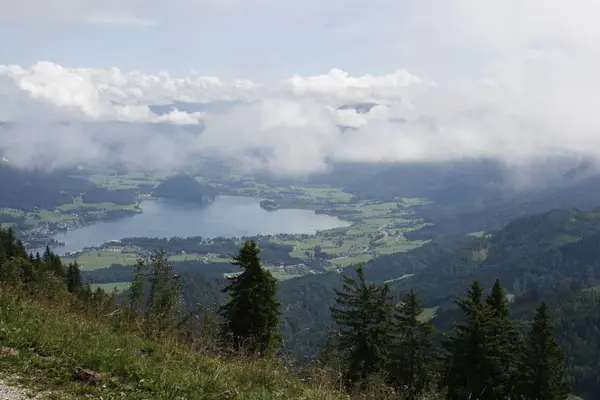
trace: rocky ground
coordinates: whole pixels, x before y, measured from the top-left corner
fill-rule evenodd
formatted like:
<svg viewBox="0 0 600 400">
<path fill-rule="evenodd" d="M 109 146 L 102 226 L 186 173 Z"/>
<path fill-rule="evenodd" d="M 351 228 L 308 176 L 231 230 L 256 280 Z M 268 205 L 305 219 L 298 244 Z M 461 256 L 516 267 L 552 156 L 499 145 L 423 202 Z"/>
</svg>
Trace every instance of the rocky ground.
<svg viewBox="0 0 600 400">
<path fill-rule="evenodd" d="M 32 394 L 25 390 L 16 386 L 8 384 L 6 381 L 0 380 L 0 399 L 5 400 L 21 400 L 42 399 L 43 397 L 36 396 L 32 396 Z"/>
</svg>

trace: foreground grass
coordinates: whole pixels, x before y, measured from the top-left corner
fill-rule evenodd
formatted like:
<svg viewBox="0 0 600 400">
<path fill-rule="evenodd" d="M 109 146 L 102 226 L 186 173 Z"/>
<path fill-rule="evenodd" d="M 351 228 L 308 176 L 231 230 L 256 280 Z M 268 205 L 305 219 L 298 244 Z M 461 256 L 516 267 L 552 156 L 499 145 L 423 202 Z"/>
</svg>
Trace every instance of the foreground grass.
<svg viewBox="0 0 600 400">
<path fill-rule="evenodd" d="M 4 350 L 0 354 L 0 371 L 9 376 L 19 375 L 26 386 L 40 390 L 54 390 L 57 394 L 53 398 L 62 398 L 145 399 L 341 399 L 346 397 L 323 382 L 304 383 L 284 371 L 284 365 L 278 361 L 249 358 L 224 358 L 201 353 L 171 338 L 160 342 L 146 339 L 130 332 L 120 332 L 104 321 L 87 317 L 76 311 L 66 311 L 70 307 L 58 308 L 43 300 L 24 300 L 4 290 L 0 294 L 0 340 Z M 77 382 L 72 375 L 79 368 L 89 369 L 101 375 L 100 382 L 93 384 Z"/>
</svg>

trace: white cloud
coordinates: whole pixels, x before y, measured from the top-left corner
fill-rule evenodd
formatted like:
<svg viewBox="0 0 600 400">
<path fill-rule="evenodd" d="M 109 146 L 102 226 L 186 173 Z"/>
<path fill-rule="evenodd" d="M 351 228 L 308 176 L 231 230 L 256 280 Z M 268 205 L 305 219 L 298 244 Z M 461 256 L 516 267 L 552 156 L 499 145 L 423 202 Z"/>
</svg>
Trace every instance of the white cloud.
<svg viewBox="0 0 600 400">
<path fill-rule="evenodd" d="M 102 14 L 98 15 L 93 15 L 86 18 L 87 21 L 93 24 L 102 25 L 112 25 L 135 26 L 154 26 L 159 24 L 159 21 L 155 20 L 144 19 L 127 15 L 121 14 L 111 15 Z"/>
<path fill-rule="evenodd" d="M 164 73 L 124 72 L 118 69 L 69 69 L 44 61 L 27 68 L 16 66 L 0 66 L 0 97 L 2 118 L 26 122 L 30 113 L 36 121 L 67 119 L 86 121 L 68 128 L 53 125 L 51 129 L 30 129 L 24 134 L 31 145 L 21 145 L 15 135 L 0 135 L 0 145 L 11 151 L 14 162 L 45 165 L 122 160 L 134 166 L 176 167 L 204 155 L 219 155 L 247 166 L 286 174 L 303 173 L 325 168 L 326 160 L 353 161 L 404 161 L 445 160 L 489 155 L 512 163 L 565 153 L 580 153 L 600 158 L 600 115 L 597 111 L 600 89 L 600 54 L 596 49 L 600 34 L 600 4 L 591 0 L 581 0 L 572 5 L 556 0 L 421 0 L 364 2 L 333 0 L 300 3 L 288 1 L 261 0 L 257 2 L 184 0 L 173 2 L 173 12 L 164 15 L 171 19 L 180 10 L 204 10 L 198 14 L 201 21 L 216 25 L 242 18 L 258 25 L 262 22 L 287 33 L 285 26 L 322 26 L 335 19 L 327 33 L 356 44 L 352 57 L 359 58 L 372 47 L 384 48 L 393 60 L 403 60 L 412 67 L 401 64 L 388 73 L 355 75 L 338 68 L 312 76 L 295 75 L 274 83 L 261 83 L 244 80 L 227 81 L 194 73 L 179 77 Z M 155 21 L 133 2 L 61 2 L 71 20 L 87 18 L 91 15 L 119 15 Z M 148 105 L 174 100 L 201 103 L 235 100 L 242 101 L 220 112 L 176 109 L 159 116 L 148 110 Z M 110 133 L 100 121 L 110 120 L 174 124 L 168 135 L 147 125 L 110 125 Z M 337 109 L 342 103 L 378 103 L 369 113 Z M 25 7 L 0 3 L 0 12 L 31 17 L 40 10 L 28 12 Z M 186 129 L 185 124 L 197 124 L 202 119 L 207 127 L 202 135 Z M 340 132 L 338 125 L 352 126 L 357 129 Z M 440 73 L 450 69 L 460 72 L 447 75 Z"/>
</svg>

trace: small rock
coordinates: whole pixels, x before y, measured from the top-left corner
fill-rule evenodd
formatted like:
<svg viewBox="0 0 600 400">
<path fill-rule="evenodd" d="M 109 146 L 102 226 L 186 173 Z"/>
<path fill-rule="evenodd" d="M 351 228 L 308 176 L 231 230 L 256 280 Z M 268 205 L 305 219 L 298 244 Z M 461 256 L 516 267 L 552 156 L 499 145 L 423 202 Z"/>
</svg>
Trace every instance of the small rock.
<svg viewBox="0 0 600 400">
<path fill-rule="evenodd" d="M 102 374 L 88 369 L 77 367 L 74 374 L 73 379 L 92 385 L 96 385 L 100 383 L 102 379 Z"/>
<path fill-rule="evenodd" d="M 13 348 L 7 347 L 2 347 L 1 346 L 0 351 L 1 354 L 13 357 L 19 356 L 19 350 Z"/>
</svg>

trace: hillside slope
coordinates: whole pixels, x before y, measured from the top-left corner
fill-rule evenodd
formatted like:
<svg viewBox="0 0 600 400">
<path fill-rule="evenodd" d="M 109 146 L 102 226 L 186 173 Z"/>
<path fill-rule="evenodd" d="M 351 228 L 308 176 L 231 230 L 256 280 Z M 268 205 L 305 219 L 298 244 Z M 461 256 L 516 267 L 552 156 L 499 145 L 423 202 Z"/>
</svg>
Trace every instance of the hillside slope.
<svg viewBox="0 0 600 400">
<path fill-rule="evenodd" d="M 208 203 L 213 201 L 216 195 L 216 191 L 214 188 L 202 185 L 192 177 L 186 174 L 181 173 L 168 178 L 163 182 L 154 190 L 153 195 L 156 197 L 186 202 L 199 203 Z"/>
<path fill-rule="evenodd" d="M 172 338 L 166 338 L 160 341 L 145 339 L 133 333 L 115 331 L 107 321 L 83 315 L 65 300 L 62 309 L 56 301 L 39 298 L 26 300 L 6 290 L 0 291 L 0 337 L 3 348 L 0 358 L 0 372 L 22 376 L 21 383 L 39 391 L 51 391 L 68 398 L 82 398 L 88 394 L 94 398 L 161 399 L 342 399 L 341 394 L 323 384 L 309 385 L 302 383 L 299 378 L 288 375 L 284 362 L 246 358 L 225 358 L 201 352 Z"/>
<path fill-rule="evenodd" d="M 427 306 L 449 305 L 454 296 L 463 293 L 469 281 L 478 280 L 488 287 L 497 277 L 517 297 L 525 293 L 575 289 L 600 283 L 600 210 L 585 211 L 571 210 L 554 210 L 541 214 L 519 218 L 491 235 L 473 239 L 453 249 L 437 245 L 438 249 L 418 249 L 411 253 L 381 257 L 370 262 L 366 266 L 370 278 L 377 281 L 389 280 L 394 275 L 414 274 L 411 278 L 391 283 L 398 293 L 410 287 L 417 288 Z M 430 251 L 424 262 L 414 263 L 426 250 Z M 385 268 L 392 262 L 397 269 Z"/>
</svg>

